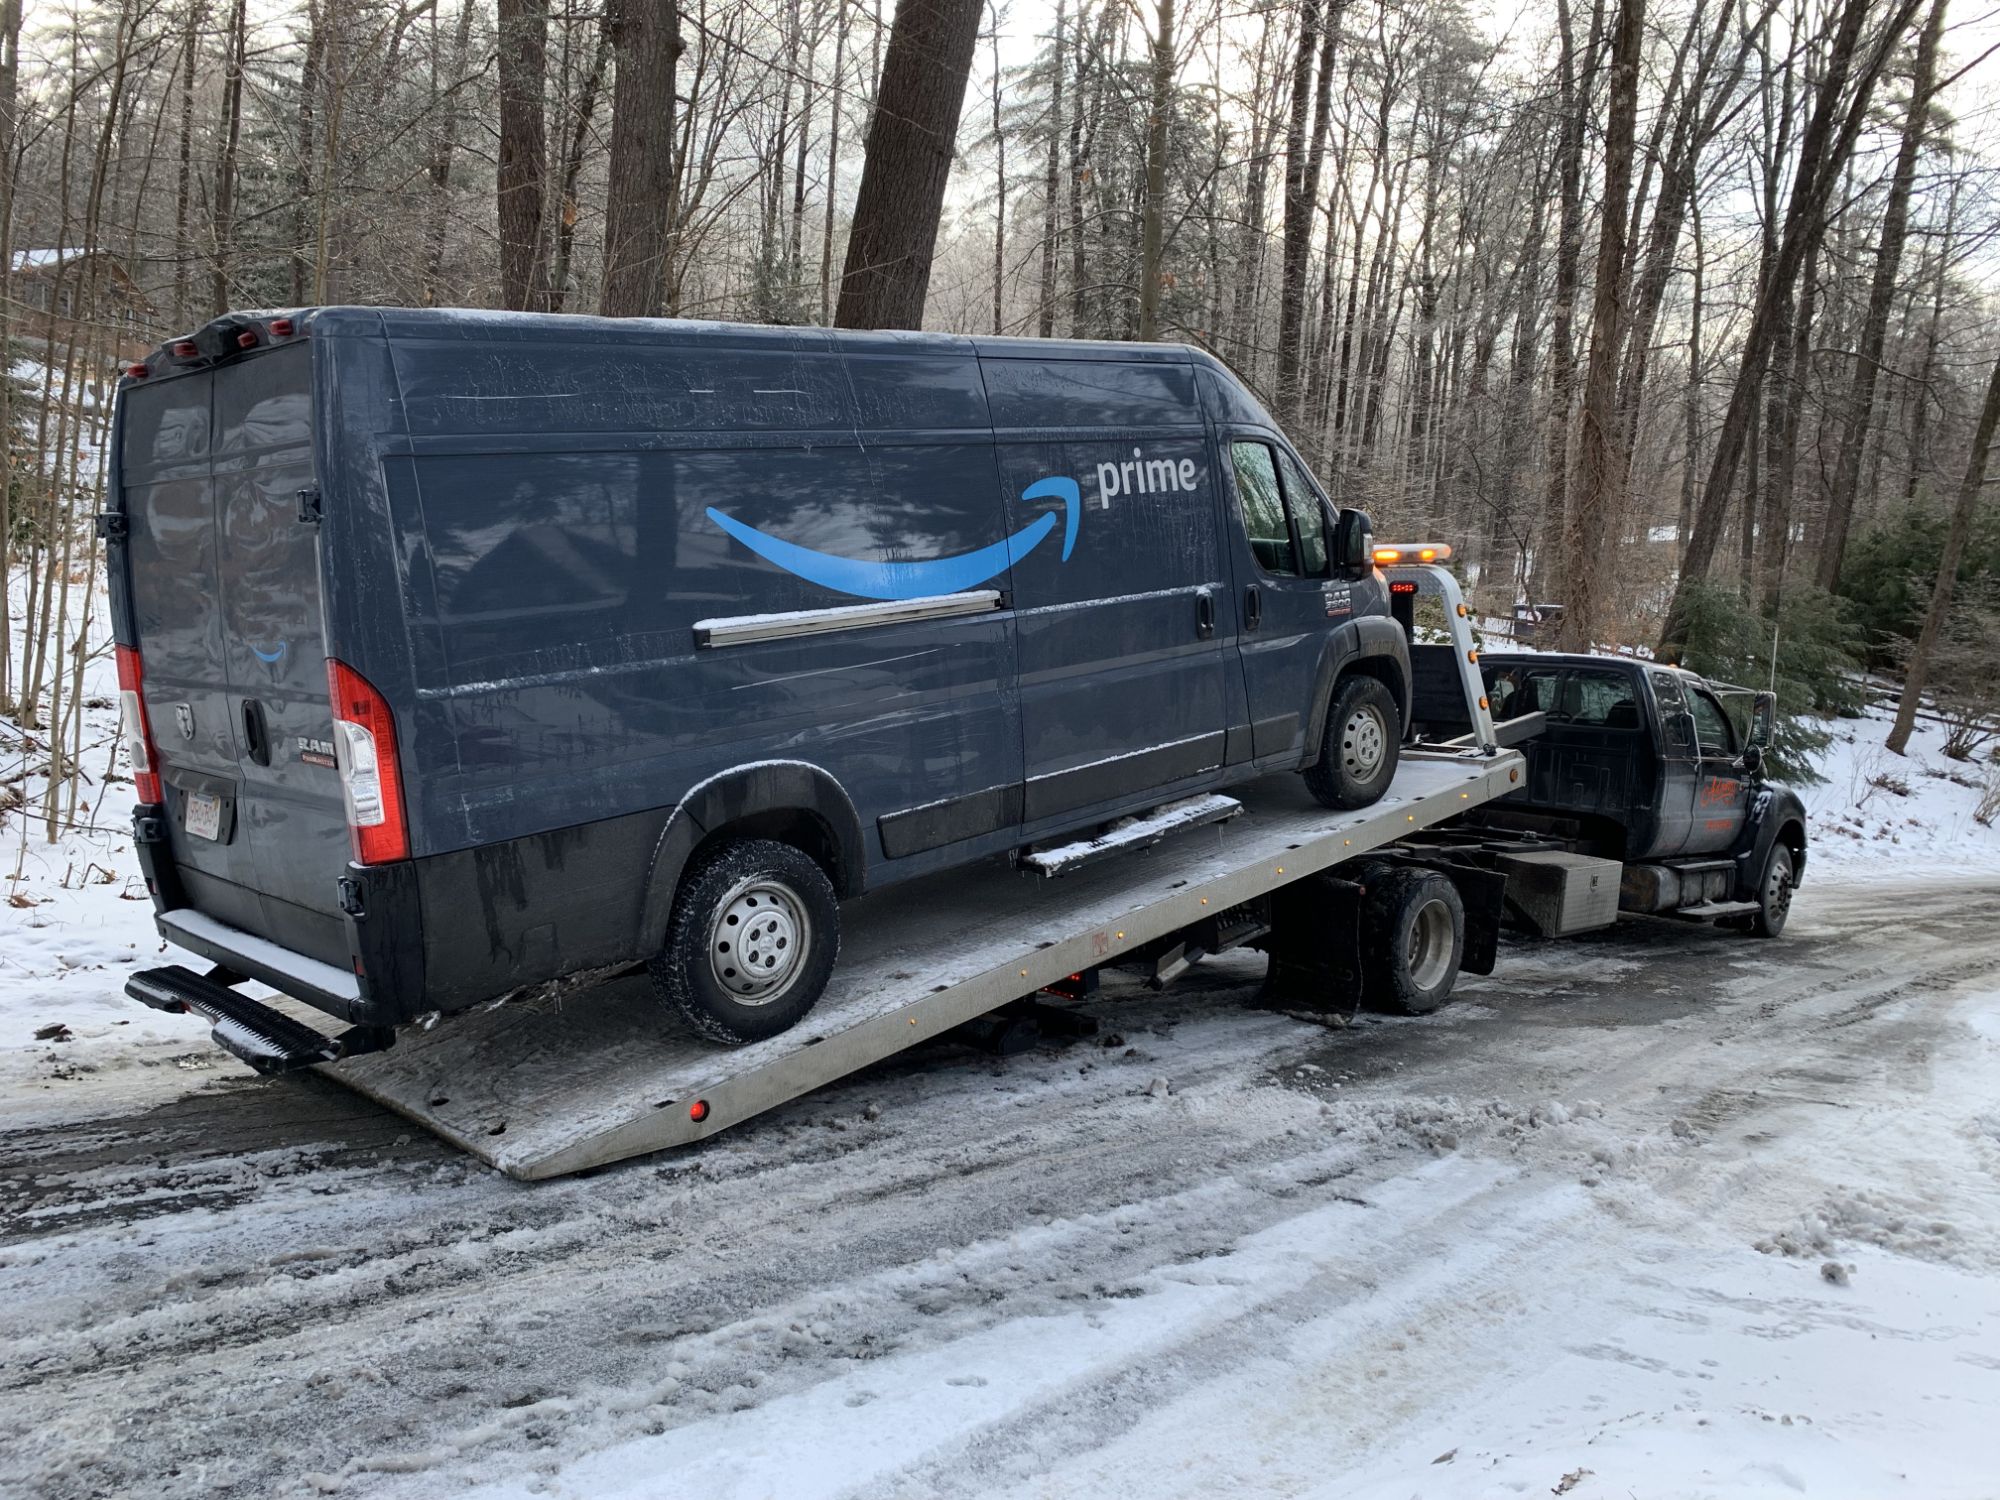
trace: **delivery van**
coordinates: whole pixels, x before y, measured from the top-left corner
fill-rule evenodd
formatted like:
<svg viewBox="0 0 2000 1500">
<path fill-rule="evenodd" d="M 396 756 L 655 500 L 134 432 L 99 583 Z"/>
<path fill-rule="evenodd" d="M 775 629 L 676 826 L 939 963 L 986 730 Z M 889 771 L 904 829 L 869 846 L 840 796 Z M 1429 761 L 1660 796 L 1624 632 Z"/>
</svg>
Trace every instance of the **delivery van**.
<svg viewBox="0 0 2000 1500">
<path fill-rule="evenodd" d="M 1268 415 L 1222 364 L 1193 349 L 502 313 L 339 308 L 223 317 L 128 368 L 119 388 L 106 515 L 119 670 L 139 799 L 136 834 L 163 937 L 218 964 L 376 1032 L 541 981 L 641 959 L 692 1026 L 722 1043 L 774 1036 L 811 1008 L 836 961 L 842 898 L 1050 840 L 1271 771 L 1300 771 L 1326 805 L 1360 808 L 1389 786 L 1410 712 L 1409 652 L 1371 558 L 1368 517 L 1330 503 Z"/>
</svg>

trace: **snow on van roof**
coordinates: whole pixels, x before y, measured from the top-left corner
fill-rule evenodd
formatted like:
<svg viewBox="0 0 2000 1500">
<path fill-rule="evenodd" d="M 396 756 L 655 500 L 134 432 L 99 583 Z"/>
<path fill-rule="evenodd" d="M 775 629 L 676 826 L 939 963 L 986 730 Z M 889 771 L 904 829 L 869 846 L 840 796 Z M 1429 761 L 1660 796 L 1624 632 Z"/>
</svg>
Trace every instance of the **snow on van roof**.
<svg viewBox="0 0 2000 1500">
<path fill-rule="evenodd" d="M 916 330 L 852 330 L 809 325 L 775 325 L 685 318 L 616 319 L 581 313 L 546 313 L 480 308 L 438 308 L 335 306 L 315 310 L 314 317 L 338 321 L 367 320 L 388 328 L 451 327 L 497 334 L 561 328 L 635 334 L 651 329 L 663 334 L 795 340 L 802 344 L 878 343 L 966 352 L 971 350 L 1022 357 L 1114 357 L 1122 360 L 1184 362 L 1200 353 L 1187 345 L 1030 338 Z"/>
</svg>

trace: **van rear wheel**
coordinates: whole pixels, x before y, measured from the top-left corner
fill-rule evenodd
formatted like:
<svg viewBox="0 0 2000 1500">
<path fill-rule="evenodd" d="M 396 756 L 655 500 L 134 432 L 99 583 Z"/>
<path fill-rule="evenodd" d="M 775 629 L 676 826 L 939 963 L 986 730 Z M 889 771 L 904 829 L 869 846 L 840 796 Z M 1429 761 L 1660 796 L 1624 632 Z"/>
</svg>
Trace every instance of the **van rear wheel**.
<svg viewBox="0 0 2000 1500">
<path fill-rule="evenodd" d="M 822 869 L 802 851 L 771 839 L 730 840 L 699 856 L 682 879 L 668 927 L 665 950 L 648 965 L 656 992 L 671 1003 L 704 1038 L 738 1046 L 778 1035 L 802 1019 L 818 1000 L 832 973 L 839 946 L 839 910 L 833 887 Z"/>
<path fill-rule="evenodd" d="M 1310 791 L 1323 806 L 1343 810 L 1359 809 L 1377 802 L 1392 782 L 1399 761 L 1401 716 L 1396 700 L 1386 685 L 1376 678 L 1353 673 L 1337 684 L 1328 710 L 1318 762 L 1301 773 Z"/>
</svg>

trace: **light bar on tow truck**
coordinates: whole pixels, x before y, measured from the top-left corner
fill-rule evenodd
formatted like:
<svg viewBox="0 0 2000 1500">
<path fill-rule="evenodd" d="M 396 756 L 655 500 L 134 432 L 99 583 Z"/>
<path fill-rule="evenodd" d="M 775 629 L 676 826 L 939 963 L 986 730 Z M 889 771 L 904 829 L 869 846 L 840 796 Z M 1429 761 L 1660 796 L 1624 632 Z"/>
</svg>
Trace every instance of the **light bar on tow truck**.
<svg viewBox="0 0 2000 1500">
<path fill-rule="evenodd" d="M 1442 562 L 1452 557 L 1451 545 L 1443 543 L 1422 542 L 1422 543 L 1392 545 L 1376 543 L 1372 548 L 1371 557 L 1376 566 L 1386 567 L 1400 565 L 1424 565 Z"/>
</svg>

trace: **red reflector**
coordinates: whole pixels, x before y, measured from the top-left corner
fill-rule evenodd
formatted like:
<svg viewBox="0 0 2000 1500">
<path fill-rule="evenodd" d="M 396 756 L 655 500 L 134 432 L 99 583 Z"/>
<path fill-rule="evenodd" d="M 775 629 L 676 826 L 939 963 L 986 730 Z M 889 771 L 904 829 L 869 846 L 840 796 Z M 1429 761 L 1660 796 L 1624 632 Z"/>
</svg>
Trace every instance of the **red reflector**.
<svg viewBox="0 0 2000 1500">
<path fill-rule="evenodd" d="M 401 792 L 398 750 L 392 713 L 380 693 L 357 671 L 330 657 L 327 663 L 337 765 L 341 776 L 356 859 L 361 864 L 388 863 L 409 857 L 409 841 Z"/>
<path fill-rule="evenodd" d="M 171 352 L 178 358 L 192 358 L 197 356 L 199 352 L 197 344 L 191 340 L 183 340 L 173 343 Z"/>
<path fill-rule="evenodd" d="M 133 379 L 144 379 L 149 373 L 148 365 L 141 363 L 135 363 L 128 366 L 125 372 L 127 376 Z"/>
<path fill-rule="evenodd" d="M 241 348 L 247 349 L 256 347 L 259 342 L 257 334 L 250 330 L 244 330 L 237 335 L 236 344 Z"/>
<path fill-rule="evenodd" d="M 705 1121 L 709 1113 L 709 1104 L 704 1100 L 696 1100 L 689 1107 L 689 1116 L 692 1122 L 699 1123 Z"/>
<path fill-rule="evenodd" d="M 141 803 L 159 803 L 163 801 L 158 757 L 154 747 L 143 695 L 143 666 L 140 652 L 134 647 L 116 645 L 114 654 L 129 755 L 132 764 L 136 792 Z"/>
<path fill-rule="evenodd" d="M 272 321 L 269 326 L 271 334 L 275 337 L 291 337 L 295 330 L 294 320 L 287 318 L 279 318 Z"/>
</svg>

